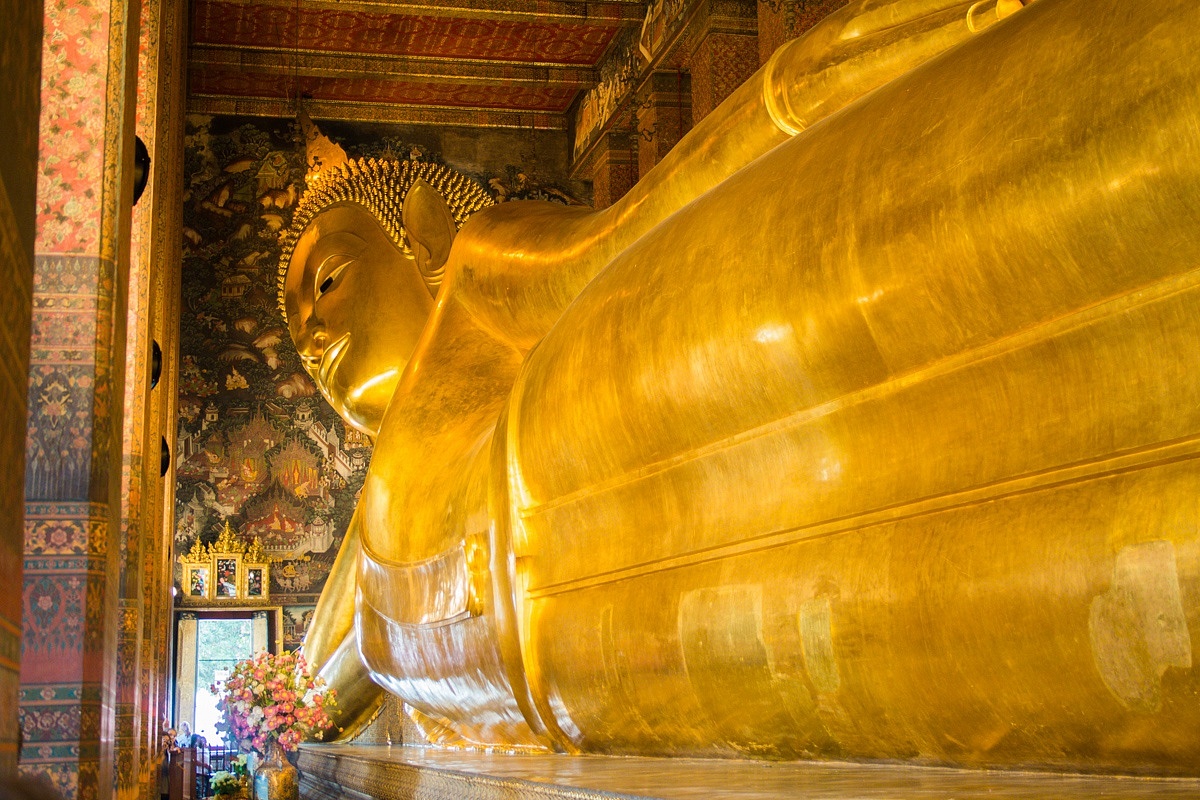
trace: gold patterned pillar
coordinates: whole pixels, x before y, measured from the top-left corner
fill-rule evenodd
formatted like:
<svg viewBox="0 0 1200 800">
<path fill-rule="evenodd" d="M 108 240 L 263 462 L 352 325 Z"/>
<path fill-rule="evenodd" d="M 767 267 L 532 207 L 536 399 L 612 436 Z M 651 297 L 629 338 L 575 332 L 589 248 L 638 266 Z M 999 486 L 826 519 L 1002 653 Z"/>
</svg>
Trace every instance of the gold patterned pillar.
<svg viewBox="0 0 1200 800">
<path fill-rule="evenodd" d="M 182 170 L 182 130 L 185 4 L 180 0 L 143 0 L 140 11 L 136 129 L 152 160 L 145 190 L 133 210 L 127 311 L 121 526 L 120 626 L 116 723 L 116 797 L 129 799 L 157 795 L 157 775 L 162 756 L 157 736 L 166 710 L 168 667 L 165 656 L 169 632 L 163 623 L 171 608 L 171 533 L 164 514 L 167 493 L 173 495 L 174 482 L 160 475 L 161 442 L 174 440 L 173 414 L 174 375 L 177 308 Z"/>
<path fill-rule="evenodd" d="M 21 771 L 46 777 L 63 797 L 87 799 L 112 797 L 116 759 L 117 653 L 119 617 L 121 455 L 125 350 L 125 296 L 127 289 L 138 12 L 138 0 L 60 0 L 46 5 L 44 17 L 37 211 L 28 402 L 20 718 L 24 737 Z"/>
<path fill-rule="evenodd" d="M 635 132 L 624 129 L 613 129 L 603 134 L 596 147 L 593 163 L 592 177 L 593 185 L 593 206 L 598 209 L 606 207 L 622 197 L 638 181 L 638 161 L 636 147 Z"/>
<path fill-rule="evenodd" d="M 9 588 L 21 585 L 23 550 L 23 498 L 24 428 L 29 350 L 30 301 L 35 233 L 35 195 L 38 158 L 42 14 L 40 3 L 17 0 L 0 0 L 0 75 L 4 75 L 4 91 L 0 93 L 0 141 L 5 142 L 5 156 L 0 161 L 0 276 L 6 289 L 0 295 L 0 458 L 7 467 L 0 485 L 0 583 Z M 19 591 L 0 592 L 0 785 L 15 773 L 17 765 L 17 713 L 22 606 Z"/>
<path fill-rule="evenodd" d="M 637 150 L 639 175 L 644 175 L 658 163 L 690 129 L 692 124 L 690 75 L 681 71 L 657 71 L 648 76 L 643 86 L 641 98 L 637 108 L 637 127 L 639 138 Z"/>
<path fill-rule="evenodd" d="M 698 22 L 693 40 L 696 44 L 688 59 L 692 78 L 692 120 L 695 125 L 759 68 L 759 57 L 757 33 L 758 15 L 757 3 L 752 0 L 712 0 L 706 10 L 706 16 Z"/>
<path fill-rule="evenodd" d="M 150 340 L 159 344 L 162 362 L 158 385 L 148 394 L 144 442 L 143 550 L 142 683 L 146 688 L 142 700 L 145 735 L 142 742 L 151 768 L 142 772 L 148 782 L 143 790 L 147 796 L 157 798 L 156 776 L 162 754 L 159 750 L 157 732 L 168 712 L 173 609 L 175 459 L 172 451 L 165 476 L 159 468 L 163 445 L 173 451 L 176 440 L 182 231 L 187 9 L 187 0 L 146 0 L 142 27 L 157 32 L 157 47 L 146 46 L 157 60 L 156 69 L 146 69 L 147 89 L 154 97 L 153 118 L 148 108 L 143 123 L 147 129 L 154 118 L 151 148 L 154 165 L 151 176 L 148 233 L 143 232 L 141 241 L 149 243 L 138 260 L 148 278 L 150 313 L 147 329 Z"/>
</svg>

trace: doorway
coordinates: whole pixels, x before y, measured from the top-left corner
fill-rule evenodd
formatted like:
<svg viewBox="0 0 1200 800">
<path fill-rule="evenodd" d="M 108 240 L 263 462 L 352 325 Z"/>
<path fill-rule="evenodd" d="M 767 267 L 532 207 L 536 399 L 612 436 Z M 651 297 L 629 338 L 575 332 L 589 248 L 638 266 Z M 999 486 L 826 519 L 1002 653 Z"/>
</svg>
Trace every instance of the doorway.
<svg viewBox="0 0 1200 800">
<path fill-rule="evenodd" d="M 214 745 L 223 739 L 216 729 L 216 723 L 222 718 L 217 708 L 218 697 L 210 691 L 210 686 L 226 677 L 235 663 L 265 649 L 279 653 L 280 608 L 266 610 L 192 611 L 179 613 L 177 619 L 175 723 L 178 727 L 187 721 L 192 731 Z"/>
</svg>

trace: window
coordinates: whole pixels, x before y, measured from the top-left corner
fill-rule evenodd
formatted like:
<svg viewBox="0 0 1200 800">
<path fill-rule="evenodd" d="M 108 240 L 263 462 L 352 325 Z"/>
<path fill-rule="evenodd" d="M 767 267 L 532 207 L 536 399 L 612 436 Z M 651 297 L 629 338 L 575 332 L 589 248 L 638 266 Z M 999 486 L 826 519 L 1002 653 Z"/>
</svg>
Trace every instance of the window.
<svg viewBox="0 0 1200 800">
<path fill-rule="evenodd" d="M 252 642 L 252 620 L 248 617 L 238 619 L 199 619 L 197 623 L 197 660 L 194 732 L 214 743 L 220 740 L 215 725 L 221 718 L 217 706 L 218 697 L 209 691 L 209 687 L 218 679 L 223 680 L 236 662 L 253 655 Z"/>
</svg>

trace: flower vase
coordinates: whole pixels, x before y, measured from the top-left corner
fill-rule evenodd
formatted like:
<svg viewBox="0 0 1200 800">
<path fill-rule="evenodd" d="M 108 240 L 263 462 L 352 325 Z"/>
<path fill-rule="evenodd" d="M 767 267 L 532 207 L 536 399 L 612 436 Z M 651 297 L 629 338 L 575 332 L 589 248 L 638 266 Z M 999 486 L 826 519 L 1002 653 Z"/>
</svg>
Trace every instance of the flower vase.
<svg viewBox="0 0 1200 800">
<path fill-rule="evenodd" d="M 265 756 L 259 760 L 254 775 L 254 800 L 298 800 L 299 795 L 298 784 L 298 771 L 287 760 L 283 750 L 278 742 L 270 742 Z"/>
</svg>

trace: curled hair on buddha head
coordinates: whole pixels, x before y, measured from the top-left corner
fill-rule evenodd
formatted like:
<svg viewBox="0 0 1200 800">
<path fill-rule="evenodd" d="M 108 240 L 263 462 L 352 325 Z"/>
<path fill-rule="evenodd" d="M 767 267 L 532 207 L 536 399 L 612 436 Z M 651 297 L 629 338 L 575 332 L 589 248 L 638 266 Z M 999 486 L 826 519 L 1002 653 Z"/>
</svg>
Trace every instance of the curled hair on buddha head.
<svg viewBox="0 0 1200 800">
<path fill-rule="evenodd" d="M 290 225 L 282 235 L 278 280 L 278 305 L 286 320 L 284 297 L 286 276 L 297 241 L 319 213 L 335 205 L 349 203 L 360 205 L 372 214 L 395 245 L 405 253 L 412 252 L 403 225 L 403 201 L 408 191 L 418 179 L 423 180 L 438 192 L 446 203 L 458 229 L 473 213 L 495 202 L 478 183 L 453 170 L 431 162 L 369 158 L 352 160 L 323 169 L 308 177 L 308 185 L 298 203 Z M 420 271 L 431 294 L 436 294 L 445 268 L 440 265 L 436 269 Z"/>
</svg>

